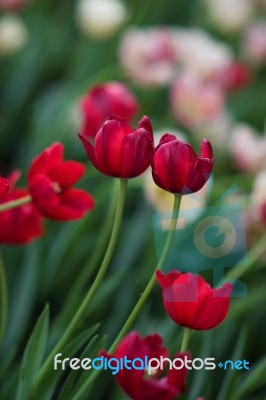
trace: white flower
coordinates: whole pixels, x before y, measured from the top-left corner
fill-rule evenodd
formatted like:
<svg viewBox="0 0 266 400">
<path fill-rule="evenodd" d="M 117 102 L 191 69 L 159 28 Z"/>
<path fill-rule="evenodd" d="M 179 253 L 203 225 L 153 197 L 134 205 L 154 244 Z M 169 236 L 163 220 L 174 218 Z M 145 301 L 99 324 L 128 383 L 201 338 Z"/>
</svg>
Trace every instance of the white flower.
<svg viewBox="0 0 266 400">
<path fill-rule="evenodd" d="M 198 29 L 178 29 L 176 37 L 176 50 L 178 59 L 181 65 L 191 72 L 198 75 L 203 78 L 208 78 L 217 72 L 222 70 L 232 63 L 233 59 L 233 55 L 230 47 L 214 39 L 205 31 Z"/>
<path fill-rule="evenodd" d="M 260 137 L 253 128 L 246 124 L 238 124 L 233 128 L 230 142 L 229 143 L 230 149 L 235 163 L 240 170 L 252 172 L 257 171 L 263 168 L 266 168 L 266 135 Z"/>
<path fill-rule="evenodd" d="M 256 20 L 250 25 L 245 33 L 244 37 L 243 50 L 246 56 L 253 61 L 258 63 L 262 62 L 266 63 L 266 25 L 265 21 L 261 20 Z"/>
<path fill-rule="evenodd" d="M 131 29 L 126 32 L 122 41 L 119 54 L 121 63 L 128 74 L 135 82 L 148 86 L 159 85 L 166 85 L 172 80 L 176 73 L 177 67 L 176 41 L 176 31 L 168 28 L 160 27 L 153 29 Z"/>
<path fill-rule="evenodd" d="M 253 11 L 254 6 L 251 0 L 206 0 L 206 4 L 208 9 L 208 13 L 212 21 L 215 25 L 219 29 L 226 32 L 234 32 L 242 29 L 252 17 Z"/>
<path fill-rule="evenodd" d="M 22 20 L 18 17 L 14 15 L 5 15 L 0 20 L 0 54 L 10 54 L 15 52 L 24 46 L 26 42 L 28 37 L 28 33 L 26 28 Z"/>
<path fill-rule="evenodd" d="M 79 0 L 77 7 L 77 21 L 78 25 L 83 33 L 92 36 L 96 38 L 103 38 L 107 37 L 111 35 L 123 24 L 126 19 L 127 14 L 126 12 L 126 8 L 123 2 L 119 0 Z"/>
</svg>

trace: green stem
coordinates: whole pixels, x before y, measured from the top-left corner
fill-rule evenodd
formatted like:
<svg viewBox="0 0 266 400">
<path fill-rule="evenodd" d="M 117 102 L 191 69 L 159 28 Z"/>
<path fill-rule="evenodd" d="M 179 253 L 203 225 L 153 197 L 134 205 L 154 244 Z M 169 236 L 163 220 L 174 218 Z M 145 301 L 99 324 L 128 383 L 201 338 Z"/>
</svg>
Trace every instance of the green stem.
<svg viewBox="0 0 266 400">
<path fill-rule="evenodd" d="M 188 347 L 188 345 L 190 338 L 191 334 L 191 330 L 188 328 L 184 328 L 183 331 L 183 338 L 181 346 L 180 352 L 184 352 L 187 351 Z"/>
<path fill-rule="evenodd" d="M 245 260 L 247 256 L 245 256 L 243 261 L 240 261 L 234 268 L 233 267 L 227 275 L 226 273 L 225 279 L 227 282 L 230 278 L 230 280 L 234 280 L 238 279 L 250 270 L 255 264 L 258 259 L 259 259 L 266 248 L 266 234 L 264 234 L 256 244 L 249 251 L 247 260 Z"/>
<path fill-rule="evenodd" d="M 140 311 L 142 307 L 148 298 L 156 282 L 156 276 L 154 272 L 147 286 L 132 311 L 125 323 L 114 342 L 108 351 L 111 353 L 114 351 L 117 345 L 122 338 L 128 331 L 132 325 Z M 181 196 L 175 195 L 174 203 L 171 222 L 170 227 L 164 248 L 158 263 L 155 270 L 161 269 L 166 261 L 169 254 L 174 237 L 176 229 L 177 220 L 181 202 Z"/>
<path fill-rule="evenodd" d="M 0 346 L 4 337 L 6 324 L 7 317 L 8 301 L 8 297 L 7 284 L 4 266 L 3 260 L 1 256 L 0 257 Z"/>
<path fill-rule="evenodd" d="M 15 200 L 14 200 L 4 203 L 0 205 L 0 212 L 2 212 L 11 209 L 16 208 L 20 206 L 31 202 L 32 200 L 31 196 L 29 195 L 26 196 Z"/>
<path fill-rule="evenodd" d="M 136 304 L 128 318 L 119 333 L 112 345 L 107 352 L 113 353 L 117 345 L 122 338 L 127 332 L 130 328 L 137 316 L 145 302 L 148 298 L 157 280 L 154 272 L 149 282 L 142 295 Z M 175 195 L 174 203 L 171 222 L 170 227 L 163 251 L 155 270 L 161 269 L 167 258 L 174 238 L 178 216 L 179 211 L 182 197 L 178 195 Z M 93 381 L 99 375 L 100 371 L 93 371 L 91 375 L 75 395 L 72 400 L 79 400 L 83 398 L 87 392 L 89 387 Z"/>
<path fill-rule="evenodd" d="M 121 225 L 126 195 L 127 185 L 127 180 L 122 180 L 121 178 L 120 182 L 118 200 L 115 219 L 109 244 L 104 258 L 97 275 L 89 291 L 70 324 L 61 339 L 52 351 L 44 364 L 37 377 L 32 389 L 30 398 L 33 399 L 38 398 L 37 390 L 41 387 L 41 384 L 45 382 L 46 374 L 49 374 L 52 367 L 54 356 L 61 351 L 73 334 L 86 312 L 90 303 L 92 300 L 105 276 L 106 272 L 112 258 L 119 234 Z"/>
<path fill-rule="evenodd" d="M 92 257 L 89 257 L 73 285 L 67 297 L 67 299 L 61 314 L 55 322 L 54 327 L 63 325 L 69 317 L 70 314 L 74 313 L 77 305 L 76 299 L 79 297 L 76 295 L 82 293 L 88 282 L 88 281 L 94 272 L 97 266 L 99 266 L 102 257 L 105 252 L 107 245 L 108 241 L 110 238 L 114 221 L 117 204 L 117 185 L 118 181 L 114 179 L 113 191 L 112 189 L 113 194 L 110 201 L 110 204 L 107 216 L 103 222 L 103 226 L 101 230 L 100 235 L 95 248 L 93 252 Z"/>
</svg>

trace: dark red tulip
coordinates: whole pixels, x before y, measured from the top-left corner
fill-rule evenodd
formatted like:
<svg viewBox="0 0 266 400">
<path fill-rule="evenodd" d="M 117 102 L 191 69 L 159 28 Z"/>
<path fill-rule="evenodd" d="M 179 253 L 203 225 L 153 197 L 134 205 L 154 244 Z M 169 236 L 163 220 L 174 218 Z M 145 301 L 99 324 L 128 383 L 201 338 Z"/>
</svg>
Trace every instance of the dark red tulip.
<svg viewBox="0 0 266 400">
<path fill-rule="evenodd" d="M 172 320 L 181 326 L 196 330 L 208 330 L 214 328 L 223 322 L 229 311 L 230 297 L 234 286 L 230 283 L 224 284 L 222 288 L 216 289 L 212 289 L 210 286 L 201 276 L 190 273 L 182 273 L 177 270 L 172 270 L 164 275 L 159 269 L 156 273 L 157 280 L 162 289 L 164 306 L 166 311 Z"/>
<path fill-rule="evenodd" d="M 63 145 L 59 143 L 55 143 L 46 149 L 33 161 L 28 174 L 28 179 L 29 191 L 32 197 L 33 204 L 46 217 L 56 220 L 72 220 L 81 218 L 84 214 L 92 209 L 94 205 L 93 199 L 86 191 L 79 189 L 73 189 L 72 186 L 84 175 L 85 169 L 84 165 L 78 162 L 72 161 L 63 161 Z"/>
<path fill-rule="evenodd" d="M 169 370 L 166 376 L 160 378 L 161 370 L 156 371 L 152 375 L 148 375 L 145 369 L 138 370 L 134 369 L 129 370 L 125 368 L 121 369 L 115 376 L 118 384 L 129 397 L 134 400 L 173 400 L 181 393 L 185 391 L 186 366 L 179 370 L 173 368 Z M 161 359 L 159 357 L 168 358 L 168 351 L 163 345 L 162 338 L 156 334 L 151 335 L 141 338 L 138 332 L 130 332 L 120 343 L 114 355 L 108 357 L 114 357 L 120 360 L 127 356 L 128 361 L 137 358 L 144 360 L 146 356 L 149 359 L 154 358 Z M 175 358 L 181 358 L 184 360 L 184 356 L 191 357 L 188 353 L 175 354 Z M 108 356 L 105 352 L 101 354 Z M 165 366 L 167 369 L 167 362 Z"/>
<path fill-rule="evenodd" d="M 42 224 L 43 219 L 41 215 L 30 202 L 15 208 L 10 209 L 6 211 L 0 212 L 0 243 L 7 244 L 26 244 L 41 236 L 44 232 Z M 4 203 L 18 199 L 30 195 L 26 189 L 11 189 L 9 193 L 0 202 Z"/>
<path fill-rule="evenodd" d="M 125 120 L 114 117 L 105 122 L 102 128 L 96 134 L 94 147 L 88 139 L 81 135 L 79 136 L 90 160 L 95 167 L 101 172 L 106 175 L 125 179 L 137 177 L 144 172 L 151 163 L 154 151 L 152 127 L 148 117 L 144 116 L 139 123 L 137 129 L 133 130 Z"/>
<path fill-rule="evenodd" d="M 9 182 L 8 180 L 1 177 L 0 178 L 0 199 L 5 196 L 8 192 L 9 188 Z"/>
<path fill-rule="evenodd" d="M 198 157 L 190 145 L 179 140 L 173 135 L 169 134 L 165 134 L 161 139 L 159 144 L 156 148 L 154 158 L 152 164 L 152 170 L 153 178 L 156 184 L 163 189 L 172 193 L 179 194 L 187 194 L 196 192 L 202 188 L 209 178 L 212 171 L 214 162 L 211 143 L 204 139 L 202 140 L 201 149 L 201 157 Z"/>
<path fill-rule="evenodd" d="M 132 93 L 129 90 L 125 84 L 117 82 L 107 82 L 107 83 L 93 87 L 81 101 L 80 105 L 83 119 L 83 125 L 80 132 L 82 136 L 89 137 L 94 137 L 105 121 L 112 115 L 122 118 L 130 122 L 137 113 L 139 107 L 136 99 Z"/>
</svg>

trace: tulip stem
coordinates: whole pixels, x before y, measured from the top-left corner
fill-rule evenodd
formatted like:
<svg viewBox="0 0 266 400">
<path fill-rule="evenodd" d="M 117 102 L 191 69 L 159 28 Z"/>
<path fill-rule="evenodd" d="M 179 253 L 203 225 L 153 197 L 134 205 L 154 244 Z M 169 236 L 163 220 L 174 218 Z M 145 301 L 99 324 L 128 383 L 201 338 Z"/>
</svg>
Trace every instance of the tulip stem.
<svg viewBox="0 0 266 400">
<path fill-rule="evenodd" d="M 156 276 L 154 272 L 149 282 L 125 323 L 109 350 L 110 354 L 114 351 L 119 342 L 122 338 L 128 331 L 132 325 L 140 311 L 142 307 L 148 298 L 156 282 Z M 182 197 L 179 195 L 175 195 L 174 203 L 170 227 L 163 251 L 155 270 L 161 269 L 166 261 L 169 254 L 176 230 L 176 226 Z"/>
<path fill-rule="evenodd" d="M 4 337 L 6 324 L 7 317 L 8 299 L 7 284 L 4 266 L 3 260 L 1 256 L 0 257 L 0 346 Z"/>
<path fill-rule="evenodd" d="M 21 198 L 15 200 L 9 201 L 0 205 L 0 212 L 7 211 L 7 210 L 19 207 L 22 205 L 29 203 L 33 200 L 32 199 L 30 195 L 28 195 Z"/>
<path fill-rule="evenodd" d="M 137 316 L 145 302 L 148 298 L 156 282 L 156 277 L 154 272 L 147 286 L 132 311 L 118 335 L 108 351 L 109 353 L 113 353 L 113 352 L 122 338 L 128 331 L 135 320 Z M 156 269 L 161 269 L 163 265 L 167 259 L 174 237 L 182 197 L 178 195 L 175 195 L 174 203 L 171 221 L 170 227 L 163 251 L 156 267 Z M 83 384 L 75 395 L 72 400 L 81 400 L 88 391 L 88 389 L 93 381 L 96 379 L 100 372 L 99 370 L 95 370 L 90 376 Z"/>
<path fill-rule="evenodd" d="M 184 352 L 187 351 L 190 338 L 191 334 L 191 330 L 188 328 L 184 328 L 183 331 L 183 336 L 180 352 Z"/>
<path fill-rule="evenodd" d="M 39 394 L 43 389 L 42 385 L 45 385 L 45 381 L 46 375 L 50 373 L 52 369 L 53 361 L 54 357 L 58 352 L 62 352 L 63 348 L 71 337 L 84 316 L 92 300 L 105 276 L 108 267 L 112 258 L 119 235 L 125 202 L 127 187 L 127 180 L 120 179 L 118 199 L 115 218 L 112 232 L 108 247 L 104 258 L 94 281 L 84 300 L 80 306 L 73 319 L 61 339 L 54 348 L 41 369 L 36 379 L 32 388 L 30 399 L 35 399 L 39 398 Z"/>
</svg>

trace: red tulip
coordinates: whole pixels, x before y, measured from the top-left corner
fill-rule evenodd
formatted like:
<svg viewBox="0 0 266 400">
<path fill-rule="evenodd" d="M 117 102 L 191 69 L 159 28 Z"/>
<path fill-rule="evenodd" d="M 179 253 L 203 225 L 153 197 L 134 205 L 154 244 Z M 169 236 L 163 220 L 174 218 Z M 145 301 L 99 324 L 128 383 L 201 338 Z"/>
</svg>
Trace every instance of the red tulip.
<svg viewBox="0 0 266 400">
<path fill-rule="evenodd" d="M 9 188 L 9 181 L 6 179 L 0 177 L 0 199 L 5 196 L 8 192 Z"/>
<path fill-rule="evenodd" d="M 225 90 L 230 91 L 236 90 L 246 86 L 250 83 L 251 79 L 251 72 L 245 64 L 238 62 L 233 62 L 222 70 L 216 73 L 213 77 L 214 82 L 220 84 Z"/>
<path fill-rule="evenodd" d="M 0 212 L 0 243 L 7 244 L 25 244 L 30 242 L 43 234 L 44 232 L 42 225 L 42 218 L 40 214 L 34 207 L 31 203 L 29 203 L 6 211 Z M 5 203 L 9 201 L 15 200 L 26 196 L 30 193 L 25 189 L 11 189 L 10 193 L 1 200 L 1 203 Z"/>
<path fill-rule="evenodd" d="M 212 289 L 206 281 L 201 276 L 190 273 L 182 273 L 176 270 L 172 270 L 164 275 L 159 269 L 156 273 L 157 280 L 163 291 L 163 299 L 165 310 L 173 321 L 182 326 L 196 330 L 208 330 L 213 328 L 220 324 L 224 320 L 228 313 L 231 294 L 234 286 L 230 283 L 224 284 L 222 288 L 216 289 Z"/>
<path fill-rule="evenodd" d="M 200 190 L 208 180 L 212 170 L 214 162 L 211 144 L 205 139 L 202 140 L 201 149 L 201 157 L 197 157 L 192 147 L 188 144 L 178 140 L 174 135 L 166 134 L 161 139 L 159 144 L 156 148 L 154 158 L 152 164 L 152 170 L 153 178 L 156 184 L 163 189 L 172 193 L 181 194 L 187 194 L 196 192 Z"/>
<path fill-rule="evenodd" d="M 131 92 L 130 92 L 125 84 L 117 82 L 107 82 L 107 83 L 93 87 L 81 101 L 81 110 L 83 118 L 83 125 L 81 131 L 82 136 L 89 137 L 94 137 L 105 121 L 112 115 L 122 118 L 130 122 L 136 114 L 138 110 L 138 104 L 136 99 Z"/>
<path fill-rule="evenodd" d="M 180 393 L 185 391 L 185 385 L 186 369 L 184 366 L 181 370 L 174 369 L 170 369 L 165 377 L 159 378 L 159 376 L 162 371 L 159 370 L 154 374 L 148 376 L 145 369 L 137 370 L 132 368 L 131 370 L 124 368 L 119 371 L 115 376 L 118 384 L 131 399 L 136 400 L 174 400 Z M 156 334 L 151 335 L 141 338 L 138 332 L 131 332 L 121 341 L 112 357 L 114 357 L 120 360 L 127 356 L 128 361 L 137 358 L 144 360 L 147 356 L 149 360 L 152 358 L 156 358 L 160 360 L 160 357 L 167 358 L 168 356 L 168 351 L 163 345 L 162 338 Z M 190 357 L 189 353 L 183 353 L 175 355 L 175 358 L 180 358 L 184 359 L 185 356 Z"/>
<path fill-rule="evenodd" d="M 88 139 L 81 135 L 79 136 L 90 160 L 95 167 L 101 172 L 106 175 L 125 179 L 137 177 L 144 172 L 148 167 L 152 160 L 154 150 L 153 141 L 152 127 L 148 117 L 144 116 L 139 123 L 137 129 L 133 130 L 124 119 L 116 118 L 112 118 L 105 122 L 102 128 L 96 134 L 94 147 Z"/>
<path fill-rule="evenodd" d="M 93 199 L 88 193 L 80 189 L 72 189 L 72 187 L 83 175 L 85 171 L 84 165 L 78 162 L 72 161 L 63 161 L 63 145 L 59 143 L 55 143 L 46 149 L 33 161 L 28 174 L 29 191 L 32 197 L 33 204 L 46 217 L 56 220 L 72 220 L 81 218 L 84 214 L 92 209 L 94 204 Z"/>
</svg>

